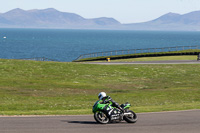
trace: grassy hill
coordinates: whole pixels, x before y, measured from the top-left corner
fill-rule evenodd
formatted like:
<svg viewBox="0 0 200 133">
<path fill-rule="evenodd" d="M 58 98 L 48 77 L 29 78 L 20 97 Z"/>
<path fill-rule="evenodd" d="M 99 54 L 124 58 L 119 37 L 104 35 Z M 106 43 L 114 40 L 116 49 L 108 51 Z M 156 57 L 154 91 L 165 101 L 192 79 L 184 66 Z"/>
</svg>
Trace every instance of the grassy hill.
<svg viewBox="0 0 200 133">
<path fill-rule="evenodd" d="M 43 62 L 15 60 L 10 60 L 0 59 L 0 115 L 48 115 L 52 114 L 56 115 L 61 114 L 91 114 L 93 103 L 97 100 L 97 96 L 100 91 L 104 91 L 119 103 L 130 102 L 132 105 L 132 109 L 138 112 L 165 111 L 172 110 L 200 109 L 200 81 L 199 83 L 200 76 L 199 72 L 200 68 L 200 64 L 176 65 L 110 65 L 100 65 L 76 63 Z"/>
</svg>

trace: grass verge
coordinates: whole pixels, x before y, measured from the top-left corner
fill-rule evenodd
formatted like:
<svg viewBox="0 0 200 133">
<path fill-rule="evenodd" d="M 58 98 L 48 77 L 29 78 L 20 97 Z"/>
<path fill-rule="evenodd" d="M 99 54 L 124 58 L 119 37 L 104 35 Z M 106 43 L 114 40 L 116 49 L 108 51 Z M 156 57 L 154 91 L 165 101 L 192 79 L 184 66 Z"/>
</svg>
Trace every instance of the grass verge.
<svg viewBox="0 0 200 133">
<path fill-rule="evenodd" d="M 78 114 L 92 114 L 92 106 L 97 99 L 97 95 L 100 91 L 104 91 L 119 103 L 124 103 L 128 101 L 132 104 L 132 109 L 137 112 L 146 112 L 193 109 L 200 109 L 200 84 L 199 80 L 200 76 L 199 71 L 200 65 L 196 64 L 156 65 L 96 65 L 92 64 L 70 63 L 48 62 L 25 61 L 17 60 L 10 60 L 0 59 L 0 115 L 55 115 Z"/>
<path fill-rule="evenodd" d="M 127 62 L 142 61 L 156 61 L 171 60 L 197 60 L 197 56 L 195 55 L 187 55 L 183 56 L 179 55 L 180 56 L 162 56 L 158 57 L 160 56 L 156 57 L 147 57 L 133 58 L 128 59 L 114 60 L 110 60 L 113 62 Z"/>
<path fill-rule="evenodd" d="M 74 60 L 74 62 L 78 62 L 91 61 L 106 61 L 107 59 L 108 58 L 116 60 L 121 59 L 131 59 L 140 57 L 144 57 L 142 56 L 146 57 L 157 56 L 155 57 L 164 56 L 162 55 L 167 56 L 171 56 L 175 55 L 173 56 L 182 55 L 180 56 L 185 55 L 196 55 L 197 57 L 198 53 L 199 55 L 200 49 L 190 49 L 186 50 L 176 51 L 163 52 L 159 52 L 147 53 L 143 53 L 129 54 L 121 55 L 105 56 L 93 57 L 81 59 L 79 60 Z"/>
</svg>

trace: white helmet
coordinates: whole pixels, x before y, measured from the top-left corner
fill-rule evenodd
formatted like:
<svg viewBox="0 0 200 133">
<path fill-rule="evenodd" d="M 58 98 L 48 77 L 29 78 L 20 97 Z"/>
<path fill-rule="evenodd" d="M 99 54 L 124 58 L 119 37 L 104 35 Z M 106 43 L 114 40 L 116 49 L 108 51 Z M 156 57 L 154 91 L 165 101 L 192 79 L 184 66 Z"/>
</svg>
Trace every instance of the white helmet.
<svg viewBox="0 0 200 133">
<path fill-rule="evenodd" d="M 105 97 L 106 97 L 106 93 L 104 92 L 100 92 L 98 96 L 99 100 L 100 100 Z"/>
</svg>

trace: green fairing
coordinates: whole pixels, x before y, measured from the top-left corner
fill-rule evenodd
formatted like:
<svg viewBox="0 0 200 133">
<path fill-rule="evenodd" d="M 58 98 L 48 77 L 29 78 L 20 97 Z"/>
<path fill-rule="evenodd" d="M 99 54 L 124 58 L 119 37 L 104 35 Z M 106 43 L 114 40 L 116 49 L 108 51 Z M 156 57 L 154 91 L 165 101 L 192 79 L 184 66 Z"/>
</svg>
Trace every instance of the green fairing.
<svg viewBox="0 0 200 133">
<path fill-rule="evenodd" d="M 126 107 L 125 105 L 124 109 L 129 108 L 132 106 L 130 104 L 126 104 Z"/>
<path fill-rule="evenodd" d="M 107 105 L 109 106 L 107 107 L 114 108 L 109 105 L 113 104 L 111 102 L 107 104 L 101 104 L 102 100 L 100 100 L 96 102 L 93 107 L 93 113 L 95 113 L 95 112 L 103 110 L 103 108 Z"/>
<path fill-rule="evenodd" d="M 96 102 L 93 107 L 93 113 L 97 112 L 98 111 L 102 111 L 106 105 L 108 105 L 107 110 L 109 108 L 110 109 L 114 108 L 110 105 L 112 105 L 112 102 L 110 102 L 106 104 L 102 104 L 100 103 L 104 101 L 102 100 L 100 100 Z M 127 103 L 129 104 L 122 104 L 125 106 L 122 108 L 126 109 L 129 109 L 131 106 L 131 104 Z"/>
</svg>

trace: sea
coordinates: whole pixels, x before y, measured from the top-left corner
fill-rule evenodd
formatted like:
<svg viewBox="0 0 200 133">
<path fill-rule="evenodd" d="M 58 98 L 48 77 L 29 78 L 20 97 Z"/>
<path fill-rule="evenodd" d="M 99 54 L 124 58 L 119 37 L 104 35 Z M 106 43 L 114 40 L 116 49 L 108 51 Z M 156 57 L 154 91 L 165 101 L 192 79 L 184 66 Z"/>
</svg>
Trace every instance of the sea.
<svg viewBox="0 0 200 133">
<path fill-rule="evenodd" d="M 191 46 L 200 45 L 200 32 L 184 31 L 142 31 L 108 30 L 79 30 L 57 29 L 0 29 L 0 59 L 26 59 L 30 58 L 43 57 L 57 61 L 64 62 L 70 62 L 76 59 L 83 54 L 87 54 L 97 52 L 134 49 L 151 48 L 173 47 L 176 46 Z"/>
</svg>

